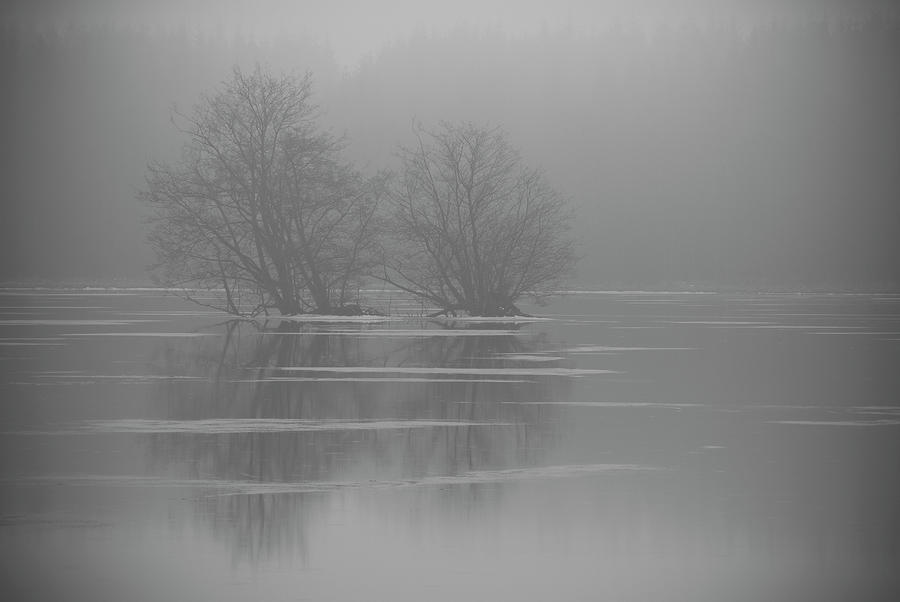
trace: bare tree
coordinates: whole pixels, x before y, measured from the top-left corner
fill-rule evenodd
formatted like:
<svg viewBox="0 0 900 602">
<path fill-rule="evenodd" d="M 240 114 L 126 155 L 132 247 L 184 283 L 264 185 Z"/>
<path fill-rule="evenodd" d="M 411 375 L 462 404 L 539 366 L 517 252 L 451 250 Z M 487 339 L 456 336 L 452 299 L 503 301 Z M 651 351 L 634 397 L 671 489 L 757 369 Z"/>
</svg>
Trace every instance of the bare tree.
<svg viewBox="0 0 900 602">
<path fill-rule="evenodd" d="M 326 313 L 340 308 L 356 296 L 359 281 L 373 266 L 377 189 L 340 158 L 343 141 L 316 127 L 310 77 L 271 76 L 258 67 L 248 75 L 235 68 L 232 79 L 211 95 L 204 95 L 191 115 L 174 115 L 178 126 L 189 138 L 178 165 L 152 164 L 149 169 L 147 190 L 140 195 L 153 210 L 150 241 L 159 259 L 155 275 L 162 284 L 170 287 L 216 289 L 220 294 L 212 301 L 201 301 L 237 315 L 254 315 L 274 309 L 285 315 L 307 312 Z M 188 296 L 200 302 L 199 297 L 188 292 Z"/>
<path fill-rule="evenodd" d="M 418 146 L 401 149 L 402 170 L 390 193 L 392 211 L 390 225 L 394 246 L 385 253 L 383 280 L 442 308 L 440 313 L 464 311 L 481 317 L 521 314 L 515 304 L 523 296 L 537 297 L 556 289 L 572 271 L 576 260 L 572 239 L 568 235 L 570 215 L 564 199 L 548 185 L 541 172 L 525 167 L 501 129 L 444 123 L 433 133 L 416 127 Z"/>
</svg>

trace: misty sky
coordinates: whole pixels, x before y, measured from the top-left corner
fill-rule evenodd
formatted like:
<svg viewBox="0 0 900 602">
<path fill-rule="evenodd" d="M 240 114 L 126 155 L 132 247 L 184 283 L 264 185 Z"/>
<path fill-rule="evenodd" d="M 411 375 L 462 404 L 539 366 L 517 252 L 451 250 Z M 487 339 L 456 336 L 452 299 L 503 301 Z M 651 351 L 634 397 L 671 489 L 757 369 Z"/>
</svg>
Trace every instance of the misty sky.
<svg viewBox="0 0 900 602">
<path fill-rule="evenodd" d="M 887 0 L 457 0 L 451 1 L 415 0 L 161 0 L 150 2 L 136 0 L 10 0 L 5 11 L 12 21 L 66 26 L 72 24 L 124 24 L 142 27 L 181 28 L 227 33 L 238 32 L 263 39 L 285 33 L 307 35 L 330 46 L 339 64 L 349 67 L 381 47 L 413 32 L 445 32 L 459 26 L 491 28 L 514 36 L 563 26 L 585 34 L 618 22 L 636 22 L 651 27 L 656 24 L 703 20 L 733 20 L 739 24 L 764 22 L 776 18 L 802 19 L 863 13 L 867 11 L 895 12 L 894 3 Z"/>
<path fill-rule="evenodd" d="M 391 166 L 396 145 L 408 140 L 411 121 L 465 120 L 502 125 L 527 162 L 539 167 L 578 210 L 574 229 L 584 255 L 576 284 L 587 286 L 680 286 L 686 283 L 747 286 L 882 287 L 899 283 L 900 85 L 896 67 L 900 38 L 895 3 L 881 1 L 751 0 L 388 1 L 203 0 L 144 2 L 121 0 L 13 0 L 2 5 L 4 70 L 12 84 L 2 102 L 8 122 L 2 148 L 6 217 L 0 225 L 0 281 L 125 278 L 142 281 L 153 259 L 146 244 L 145 211 L 135 199 L 150 160 L 176 161 L 181 140 L 168 122 L 171 105 L 187 108 L 228 76 L 233 65 L 263 64 L 276 71 L 312 71 L 325 126 L 348 135 L 347 156 L 369 172 Z"/>
</svg>

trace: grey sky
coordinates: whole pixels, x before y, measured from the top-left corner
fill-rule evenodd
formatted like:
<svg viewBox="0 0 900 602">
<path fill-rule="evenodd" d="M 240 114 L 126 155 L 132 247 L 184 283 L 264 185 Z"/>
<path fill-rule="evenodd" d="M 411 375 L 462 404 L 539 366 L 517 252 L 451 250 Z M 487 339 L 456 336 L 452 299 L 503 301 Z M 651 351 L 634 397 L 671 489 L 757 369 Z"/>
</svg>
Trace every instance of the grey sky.
<svg viewBox="0 0 900 602">
<path fill-rule="evenodd" d="M 171 105 L 186 108 L 228 76 L 233 66 L 260 63 L 275 71 L 311 70 L 325 125 L 348 135 L 347 157 L 366 170 L 391 168 L 396 146 L 407 142 L 411 121 L 471 120 L 502 125 L 529 164 L 540 167 L 578 209 L 575 231 L 584 247 L 578 278 L 587 286 L 656 286 L 663 282 L 764 283 L 791 286 L 876 286 L 896 282 L 897 220 L 896 134 L 900 89 L 896 74 L 897 19 L 898 9 L 886 1 L 744 0 L 392 1 L 176 0 L 11 0 L 0 7 L 0 25 L 21 25 L 3 29 L 9 93 L 3 98 L 10 119 L 2 148 L 8 219 L 0 223 L 0 280 L 36 276 L 59 278 L 145 277 L 153 258 L 146 245 L 145 209 L 135 199 L 150 160 L 175 161 L 182 140 L 168 121 Z"/>
<path fill-rule="evenodd" d="M 104 23 L 234 33 L 264 39 L 281 34 L 301 34 L 328 44 L 341 66 L 351 67 L 368 54 L 395 40 L 416 32 L 443 32 L 459 26 L 488 28 L 513 35 L 566 28 L 585 33 L 616 23 L 624 22 L 641 24 L 676 23 L 690 19 L 732 20 L 737 24 L 764 21 L 776 16 L 780 18 L 843 15 L 871 10 L 894 11 L 893 3 L 882 0 L 672 0 L 394 0 L 164 0 L 153 2 L 130 0 L 11 0 L 3 10 L 9 20 L 58 26 Z"/>
</svg>

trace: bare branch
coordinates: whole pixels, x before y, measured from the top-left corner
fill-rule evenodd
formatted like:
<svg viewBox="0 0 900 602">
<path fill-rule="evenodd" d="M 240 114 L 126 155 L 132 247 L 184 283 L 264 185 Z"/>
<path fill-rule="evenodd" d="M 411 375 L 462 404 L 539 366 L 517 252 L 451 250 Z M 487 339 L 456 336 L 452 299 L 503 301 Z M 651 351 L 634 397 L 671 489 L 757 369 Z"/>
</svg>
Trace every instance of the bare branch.
<svg viewBox="0 0 900 602">
<path fill-rule="evenodd" d="M 416 147 L 400 149 L 402 168 L 400 179 L 391 189 L 391 233 L 395 251 L 389 259 L 386 255 L 383 280 L 448 310 L 462 309 L 474 315 L 502 315 L 517 312 L 516 301 L 525 294 L 540 295 L 554 289 L 572 272 L 576 259 L 568 233 L 569 214 L 561 197 L 545 182 L 541 173 L 525 168 L 499 128 L 443 123 L 435 132 L 416 127 Z"/>
</svg>

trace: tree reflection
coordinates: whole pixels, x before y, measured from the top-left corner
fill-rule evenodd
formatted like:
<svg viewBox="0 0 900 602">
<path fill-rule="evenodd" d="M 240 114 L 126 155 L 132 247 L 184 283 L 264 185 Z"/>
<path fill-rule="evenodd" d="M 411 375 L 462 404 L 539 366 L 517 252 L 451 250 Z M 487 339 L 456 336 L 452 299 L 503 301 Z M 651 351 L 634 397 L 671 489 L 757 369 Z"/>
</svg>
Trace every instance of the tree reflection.
<svg viewBox="0 0 900 602">
<path fill-rule="evenodd" d="M 163 370 L 206 378 L 202 386 L 166 388 L 167 420 L 230 419 L 276 419 L 335 421 L 331 430 L 292 432 L 247 432 L 220 434 L 153 434 L 150 455 L 154 472 L 194 478 L 265 483 L 321 483 L 355 488 L 484 470 L 538 465 L 555 438 L 548 406 L 508 403 L 567 398 L 569 389 L 566 379 L 538 374 L 523 376 L 437 375 L 432 379 L 384 374 L 326 374 L 321 380 L 305 371 L 299 378 L 282 368 L 322 366 L 496 368 L 536 366 L 533 355 L 548 347 L 543 336 L 512 328 L 500 333 L 496 327 L 478 334 L 463 328 L 458 336 L 428 324 L 410 337 L 409 328 L 395 336 L 372 327 L 299 324 L 285 321 L 260 327 L 239 320 L 222 325 L 220 337 L 206 337 L 165 357 Z M 301 541 L 302 519 L 310 494 L 230 495 L 205 504 L 205 514 L 227 529 L 245 555 L 257 557 L 261 544 L 273 554 L 290 537 L 292 542 Z M 384 421 L 453 421 L 457 424 L 422 428 L 344 429 L 339 421 L 375 424 Z M 551 358 L 537 366 L 559 366 L 561 360 Z M 436 328 L 433 337 L 426 328 Z"/>
</svg>

